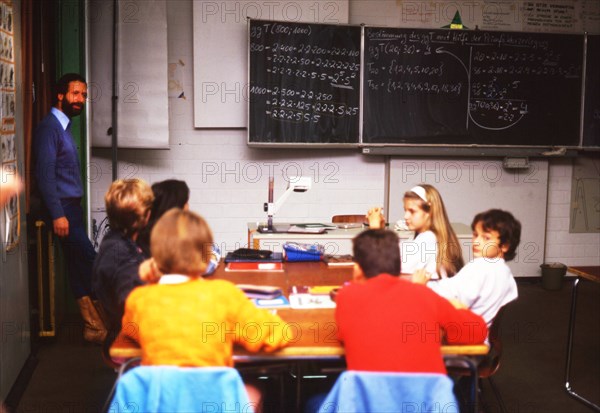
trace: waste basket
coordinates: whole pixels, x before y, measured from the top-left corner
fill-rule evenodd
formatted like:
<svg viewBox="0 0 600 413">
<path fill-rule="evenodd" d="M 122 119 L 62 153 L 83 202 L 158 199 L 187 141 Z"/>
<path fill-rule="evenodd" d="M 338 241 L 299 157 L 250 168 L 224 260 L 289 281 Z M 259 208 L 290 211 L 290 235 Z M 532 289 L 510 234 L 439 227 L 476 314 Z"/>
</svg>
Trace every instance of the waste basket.
<svg viewBox="0 0 600 413">
<path fill-rule="evenodd" d="M 567 266 L 562 263 L 545 263 L 540 266 L 542 271 L 542 287 L 547 290 L 560 290 L 562 287 L 563 281 L 567 270 Z"/>
</svg>

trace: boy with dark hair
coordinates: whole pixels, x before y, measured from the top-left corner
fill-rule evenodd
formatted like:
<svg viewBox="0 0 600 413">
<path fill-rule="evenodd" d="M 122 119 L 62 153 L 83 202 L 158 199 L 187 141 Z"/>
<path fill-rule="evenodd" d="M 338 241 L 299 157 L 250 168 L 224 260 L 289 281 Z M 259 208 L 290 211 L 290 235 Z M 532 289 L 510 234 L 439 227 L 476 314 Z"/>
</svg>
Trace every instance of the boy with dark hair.
<svg viewBox="0 0 600 413">
<path fill-rule="evenodd" d="M 475 216 L 472 223 L 473 237 L 472 243 L 473 259 L 458 272 L 454 277 L 437 281 L 429 281 L 429 275 L 422 271 L 412 277 L 414 283 L 425 284 L 437 293 L 446 298 L 458 300 L 477 314 L 482 315 L 489 327 L 501 307 L 517 298 L 518 294 L 516 283 L 511 271 L 505 262 L 514 259 L 520 241 L 521 225 L 510 212 L 497 209 L 490 209 Z"/>
<path fill-rule="evenodd" d="M 365 277 L 370 278 L 384 273 L 394 275 L 400 274 L 400 254 L 398 244 L 394 245 L 391 241 L 397 238 L 396 234 L 390 231 L 370 231 L 370 233 L 365 235 L 360 235 L 354 238 L 353 243 L 354 261 L 364 273 Z M 391 257 L 398 257 L 397 261 L 392 260 Z"/>
<path fill-rule="evenodd" d="M 341 289 L 337 297 L 336 319 L 339 339 L 344 342 L 348 370 L 392 372 L 446 373 L 440 350 L 442 338 L 451 344 L 482 344 L 487 335 L 487 328 L 483 319 L 465 308 L 455 308 L 452 303 L 424 287 L 399 278 L 401 268 L 398 236 L 394 232 L 386 230 L 366 230 L 353 239 L 354 268 L 353 283 Z M 443 337 L 440 328 L 445 332 Z"/>
</svg>

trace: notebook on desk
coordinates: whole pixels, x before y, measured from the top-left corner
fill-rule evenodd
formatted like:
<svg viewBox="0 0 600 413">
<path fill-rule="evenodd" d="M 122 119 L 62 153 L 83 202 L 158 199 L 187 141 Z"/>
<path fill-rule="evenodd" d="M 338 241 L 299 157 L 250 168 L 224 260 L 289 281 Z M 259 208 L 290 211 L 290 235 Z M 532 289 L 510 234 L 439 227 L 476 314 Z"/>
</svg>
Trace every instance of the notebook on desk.
<svg viewBox="0 0 600 413">
<path fill-rule="evenodd" d="M 320 234 L 324 233 L 328 230 L 338 229 L 337 225 L 318 223 L 299 223 L 297 224 L 273 224 L 271 229 L 266 225 L 259 225 L 257 229 L 258 233 L 295 233 L 316 234 Z"/>
<path fill-rule="evenodd" d="M 333 229 L 337 229 L 337 226 L 333 225 L 329 225 L 320 223 L 302 223 L 298 224 L 292 224 L 288 229 L 287 233 L 298 233 L 317 234 L 321 234 L 329 230 Z"/>
<path fill-rule="evenodd" d="M 238 271 L 247 272 L 251 271 L 260 272 L 283 272 L 283 262 L 262 262 L 258 261 L 256 262 L 228 262 L 225 267 L 225 272 Z"/>
<path fill-rule="evenodd" d="M 257 229 L 258 233 L 287 233 L 290 226 L 289 224 L 273 224 L 271 229 L 267 227 L 269 226 L 265 225 L 259 225 Z"/>
<path fill-rule="evenodd" d="M 280 252 L 274 252 L 268 251 L 270 254 L 267 255 L 258 253 L 255 255 L 249 253 L 245 254 L 237 254 L 233 252 L 228 253 L 224 259 L 225 263 L 240 262 L 263 262 L 267 263 L 272 262 L 283 262 L 283 254 Z M 249 250 L 259 252 L 265 250 Z"/>
<path fill-rule="evenodd" d="M 312 309 L 331 308 L 335 308 L 335 303 L 331 298 L 329 294 L 330 291 L 339 286 L 291 286 L 289 296 L 290 307 L 293 309 Z"/>
</svg>

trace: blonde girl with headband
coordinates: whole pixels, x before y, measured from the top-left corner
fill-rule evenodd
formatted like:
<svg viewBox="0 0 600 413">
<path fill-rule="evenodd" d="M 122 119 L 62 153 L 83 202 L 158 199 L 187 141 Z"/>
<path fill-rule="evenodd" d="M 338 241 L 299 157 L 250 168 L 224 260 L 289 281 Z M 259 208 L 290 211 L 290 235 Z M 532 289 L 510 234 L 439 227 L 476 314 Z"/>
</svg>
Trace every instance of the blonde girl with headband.
<svg viewBox="0 0 600 413">
<path fill-rule="evenodd" d="M 412 275 L 415 271 L 422 269 L 431 274 L 432 279 L 451 277 L 462 268 L 464 264 L 459 242 L 449 222 L 444 204 L 439 193 L 433 186 L 426 184 L 420 184 L 405 193 L 403 199 L 405 213 L 404 217 L 408 229 L 415 232 L 414 240 L 401 242 L 401 275 Z M 372 208 L 367 215 L 371 227 L 380 227 L 384 223 L 380 208 Z"/>
</svg>

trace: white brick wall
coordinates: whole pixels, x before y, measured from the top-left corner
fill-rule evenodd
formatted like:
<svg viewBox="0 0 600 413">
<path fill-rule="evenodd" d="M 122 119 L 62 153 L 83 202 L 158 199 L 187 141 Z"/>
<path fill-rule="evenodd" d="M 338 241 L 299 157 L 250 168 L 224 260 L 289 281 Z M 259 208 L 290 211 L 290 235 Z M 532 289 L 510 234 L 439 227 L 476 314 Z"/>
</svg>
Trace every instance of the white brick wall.
<svg viewBox="0 0 600 413">
<path fill-rule="evenodd" d="M 572 161 L 568 159 L 552 160 L 549 167 L 548 207 L 547 220 L 545 262 L 562 262 L 568 265 L 600 265 L 600 233 L 569 233 L 569 223 L 571 208 L 570 201 L 571 193 Z"/>
<path fill-rule="evenodd" d="M 333 214 L 364 213 L 371 205 L 383 205 L 385 190 L 385 158 L 362 156 L 357 150 L 279 149 L 252 149 L 247 147 L 245 130 L 198 130 L 193 128 L 192 81 L 192 7 L 190 1 L 167 2 L 169 62 L 183 61 L 186 99 L 169 99 L 170 150 L 119 150 L 119 177 L 140 177 L 152 183 L 169 178 L 185 180 L 191 188 L 191 208 L 204 216 L 211 225 L 217 242 L 227 251 L 247 243 L 246 223 L 266 220 L 262 207 L 267 198 L 268 168 L 275 168 L 275 199 L 283 192 L 286 184 L 283 174 L 299 166 L 303 173 L 316 179 L 312 190 L 303 194 L 293 194 L 276 217 L 276 221 L 328 221 Z M 598 265 L 600 261 L 600 234 L 572 234 L 568 233 L 571 165 L 569 160 L 557 160 L 550 163 L 548 217 L 546 239 L 546 261 L 559 261 L 572 265 Z M 103 208 L 103 196 L 111 181 L 110 150 L 95 148 L 92 152 L 92 166 L 91 203 L 93 211 Z M 394 1 L 378 2 L 384 8 L 374 7 L 374 2 L 351 1 L 350 18 L 351 23 L 388 24 L 397 26 L 398 22 L 388 22 L 389 8 L 395 5 Z M 100 220 L 102 213 L 95 212 L 92 217 Z"/>
</svg>

